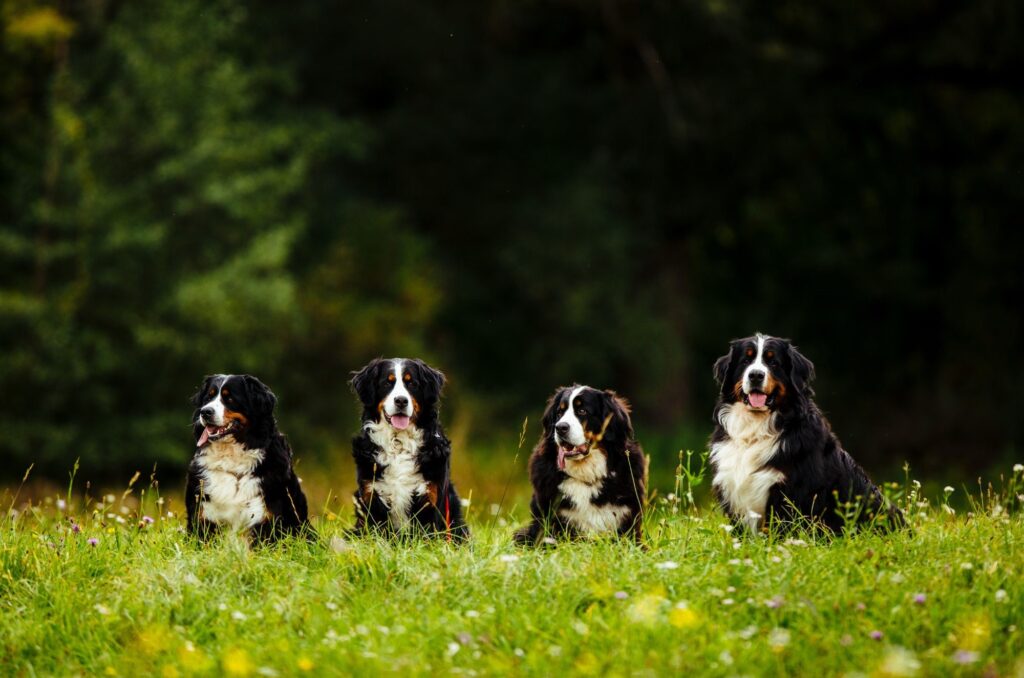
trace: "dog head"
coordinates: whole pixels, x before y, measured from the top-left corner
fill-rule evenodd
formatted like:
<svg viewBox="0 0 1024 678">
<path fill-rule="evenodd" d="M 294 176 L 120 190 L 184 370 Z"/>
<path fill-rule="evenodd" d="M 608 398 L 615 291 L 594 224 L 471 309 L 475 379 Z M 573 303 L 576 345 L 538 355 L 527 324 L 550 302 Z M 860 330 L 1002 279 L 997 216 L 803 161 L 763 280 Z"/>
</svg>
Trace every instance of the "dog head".
<svg viewBox="0 0 1024 678">
<path fill-rule="evenodd" d="M 813 395 L 810 383 L 814 376 L 814 366 L 789 340 L 757 334 L 750 337 L 733 341 L 730 346 L 730 352 L 718 359 L 714 367 L 715 377 L 721 388 L 721 402 L 743 402 L 750 410 L 766 412 L 776 409 L 789 398 L 805 398 Z"/>
<path fill-rule="evenodd" d="M 582 461 L 595 449 L 622 445 L 634 437 L 629 407 L 626 401 L 610 390 L 601 391 L 587 386 L 575 385 L 558 389 L 549 401 L 543 418 L 544 438 L 557 447 L 557 463 L 560 470 L 564 470 L 567 463 L 576 463 Z"/>
<path fill-rule="evenodd" d="M 422 424 L 433 416 L 446 380 L 443 374 L 419 359 L 375 359 L 358 372 L 354 372 L 350 384 L 364 407 L 363 421 L 377 421 L 382 418 L 396 430 L 404 430 L 412 424 Z"/>
<path fill-rule="evenodd" d="M 201 448 L 209 442 L 220 440 L 232 436 L 238 443 L 246 444 L 267 434 L 274 426 L 273 412 L 276 405 L 276 397 L 270 389 L 258 379 L 250 375 L 212 375 L 207 377 L 191 400 L 194 407 L 193 424 L 197 448 Z"/>
</svg>

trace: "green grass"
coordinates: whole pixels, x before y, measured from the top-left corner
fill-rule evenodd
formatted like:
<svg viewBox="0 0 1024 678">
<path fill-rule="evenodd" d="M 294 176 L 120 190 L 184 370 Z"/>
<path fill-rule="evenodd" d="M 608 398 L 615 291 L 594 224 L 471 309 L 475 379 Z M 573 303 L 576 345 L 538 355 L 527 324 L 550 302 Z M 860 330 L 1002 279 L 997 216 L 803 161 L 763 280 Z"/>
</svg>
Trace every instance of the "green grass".
<svg viewBox="0 0 1024 678">
<path fill-rule="evenodd" d="M 425 541 L 339 540 L 351 513 L 326 511 L 317 519 L 320 541 L 251 550 L 238 538 L 228 537 L 202 548 L 185 536 L 180 518 L 150 496 L 108 497 L 101 505 L 59 507 L 55 497 L 16 512 L 2 523 L 0 542 L 0 666 L 4 675 L 293 675 L 308 671 L 318 674 L 558 674 L 833 675 L 1021 675 L 1024 523 L 1018 513 L 1023 476 L 1017 472 L 1001 490 L 980 492 L 954 516 L 942 496 L 928 503 L 909 482 L 899 500 L 911 510 L 913 533 L 860 535 L 816 542 L 807 538 L 736 538 L 716 512 L 667 496 L 655 500 L 647 519 L 647 550 L 615 541 L 568 544 L 541 550 L 518 550 L 508 543 L 512 527 L 525 517 L 521 501 L 494 517 L 484 501 L 471 506 L 472 543 L 464 547 Z"/>
</svg>

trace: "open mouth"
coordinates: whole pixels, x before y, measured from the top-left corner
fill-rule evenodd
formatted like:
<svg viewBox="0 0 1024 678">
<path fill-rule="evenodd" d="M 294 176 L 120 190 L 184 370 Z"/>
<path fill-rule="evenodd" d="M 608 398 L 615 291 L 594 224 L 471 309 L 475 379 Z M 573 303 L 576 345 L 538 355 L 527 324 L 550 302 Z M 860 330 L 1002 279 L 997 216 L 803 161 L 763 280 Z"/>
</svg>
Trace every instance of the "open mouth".
<svg viewBox="0 0 1024 678">
<path fill-rule="evenodd" d="M 585 443 L 580 445 L 574 446 L 567 442 L 560 440 L 558 442 L 558 457 L 557 462 L 559 470 L 564 470 L 566 459 L 577 459 L 586 456 L 589 452 L 589 444 Z"/>
<path fill-rule="evenodd" d="M 388 415 L 385 411 L 384 416 L 386 420 L 391 426 L 397 430 L 405 430 L 410 425 L 411 421 L 410 416 L 403 414 Z"/>
<path fill-rule="evenodd" d="M 774 394 L 766 394 L 760 391 L 752 391 L 744 395 L 744 402 L 750 407 L 754 409 L 761 409 L 771 406 L 774 402 Z"/>
<path fill-rule="evenodd" d="M 207 425 L 204 429 L 197 443 L 197 448 L 204 446 L 209 441 L 216 441 L 232 433 L 236 430 L 236 426 L 235 422 L 231 422 L 223 426 L 219 426 Z"/>
</svg>

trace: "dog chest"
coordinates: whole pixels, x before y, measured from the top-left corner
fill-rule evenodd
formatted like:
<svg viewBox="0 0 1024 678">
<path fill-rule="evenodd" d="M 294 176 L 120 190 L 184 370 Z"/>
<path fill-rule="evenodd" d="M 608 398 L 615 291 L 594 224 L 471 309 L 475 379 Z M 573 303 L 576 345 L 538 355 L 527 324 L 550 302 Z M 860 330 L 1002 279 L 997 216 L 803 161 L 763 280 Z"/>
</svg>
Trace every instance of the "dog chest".
<svg viewBox="0 0 1024 678">
<path fill-rule="evenodd" d="M 608 475 L 607 468 L 607 459 L 603 451 L 596 449 L 585 458 L 580 460 L 567 460 L 565 472 L 568 476 L 559 484 L 559 490 L 569 504 L 559 509 L 559 515 L 582 534 L 594 535 L 602 533 L 616 532 L 631 513 L 631 509 L 627 506 L 611 504 L 595 504 L 594 501 L 598 496 Z"/>
<path fill-rule="evenodd" d="M 209 445 L 201 454 L 198 461 L 200 469 L 201 508 L 204 519 L 235 530 L 250 528 L 266 520 L 267 512 L 260 479 L 253 474 L 265 453 L 261 450 L 246 450 L 240 445 L 231 441 L 217 441 Z"/>
<path fill-rule="evenodd" d="M 372 486 L 372 492 L 388 506 L 390 523 L 397 528 L 405 527 L 409 523 L 412 504 L 417 495 L 425 495 L 427 491 L 426 482 L 420 471 L 416 457 L 423 443 L 423 431 L 414 426 L 401 431 L 395 431 L 385 422 L 377 422 L 365 426 L 370 438 L 379 449 L 375 459 L 382 470 Z"/>
<path fill-rule="evenodd" d="M 768 496 L 772 487 L 786 479 L 783 473 L 767 465 L 777 452 L 779 445 L 779 435 L 774 426 L 773 417 L 750 413 L 741 402 L 723 409 L 718 418 L 729 437 L 712 445 L 710 460 L 715 471 L 713 482 L 723 499 L 730 514 L 753 530 L 757 530 L 765 514 Z"/>
</svg>

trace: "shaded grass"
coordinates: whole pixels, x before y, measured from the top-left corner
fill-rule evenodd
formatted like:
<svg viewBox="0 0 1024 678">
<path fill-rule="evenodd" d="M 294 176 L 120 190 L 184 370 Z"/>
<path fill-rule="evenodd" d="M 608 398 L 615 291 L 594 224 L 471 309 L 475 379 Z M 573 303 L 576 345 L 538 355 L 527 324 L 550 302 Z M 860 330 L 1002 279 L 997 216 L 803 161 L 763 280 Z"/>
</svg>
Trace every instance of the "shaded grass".
<svg viewBox="0 0 1024 678">
<path fill-rule="evenodd" d="M 332 511 L 316 521 L 321 540 L 252 550 L 239 538 L 228 536 L 202 548 L 184 535 L 181 520 L 150 494 L 136 507 L 129 496 L 108 496 L 87 508 L 57 505 L 67 496 L 21 510 L 4 522 L 0 540 L 0 662 L 6 674 L 290 675 L 307 671 L 322 673 L 611 674 L 698 672 L 702 675 L 836 675 L 862 673 L 889 675 L 972 675 L 1021 672 L 1023 592 L 1021 577 L 1024 524 L 1016 512 L 1021 474 L 1015 473 L 1005 488 L 977 493 L 968 512 L 954 513 L 942 498 L 929 503 L 911 481 L 901 488 L 915 531 L 892 535 L 864 534 L 816 542 L 801 534 L 788 538 L 739 538 L 716 513 L 694 508 L 685 498 L 685 479 L 648 511 L 646 551 L 624 542 L 600 541 L 524 551 L 510 546 L 511 529 L 526 517 L 518 503 L 495 516 L 471 506 L 472 543 L 464 548 L 422 540 L 340 539 L 351 515 Z"/>
</svg>

